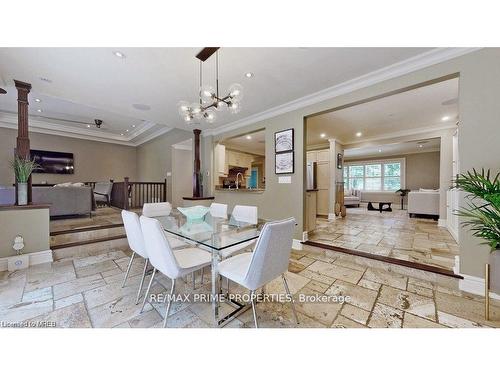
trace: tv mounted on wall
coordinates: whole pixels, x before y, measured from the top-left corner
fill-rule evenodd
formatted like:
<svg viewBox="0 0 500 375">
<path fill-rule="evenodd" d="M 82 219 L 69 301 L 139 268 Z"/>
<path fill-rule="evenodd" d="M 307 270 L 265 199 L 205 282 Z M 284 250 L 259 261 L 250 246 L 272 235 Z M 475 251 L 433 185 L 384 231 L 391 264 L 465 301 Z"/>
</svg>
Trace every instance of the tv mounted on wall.
<svg viewBox="0 0 500 375">
<path fill-rule="evenodd" d="M 34 170 L 34 173 L 68 174 L 74 174 L 74 164 L 73 153 L 69 153 L 49 151 L 35 150 L 30 150 L 30 154 L 31 158 L 40 166 Z"/>
</svg>

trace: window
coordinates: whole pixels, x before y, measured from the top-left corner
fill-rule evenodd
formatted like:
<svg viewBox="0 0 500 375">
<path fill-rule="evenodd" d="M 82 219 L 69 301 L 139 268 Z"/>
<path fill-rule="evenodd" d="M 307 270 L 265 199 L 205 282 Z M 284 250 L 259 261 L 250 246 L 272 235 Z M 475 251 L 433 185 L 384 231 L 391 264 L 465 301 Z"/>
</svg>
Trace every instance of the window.
<svg viewBox="0 0 500 375">
<path fill-rule="evenodd" d="M 368 161 L 354 162 L 345 164 L 343 173 L 345 189 L 351 189 L 373 191 L 395 191 L 404 186 L 404 159 L 398 159 L 396 160 Z"/>
</svg>

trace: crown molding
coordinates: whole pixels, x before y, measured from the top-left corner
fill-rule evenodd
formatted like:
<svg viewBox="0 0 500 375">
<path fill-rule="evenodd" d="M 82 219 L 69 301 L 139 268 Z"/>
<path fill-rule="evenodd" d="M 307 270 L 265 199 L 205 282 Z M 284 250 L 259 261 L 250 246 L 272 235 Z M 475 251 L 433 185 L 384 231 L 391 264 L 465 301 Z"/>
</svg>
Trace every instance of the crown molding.
<svg viewBox="0 0 500 375">
<path fill-rule="evenodd" d="M 267 110 L 204 132 L 204 136 L 217 135 L 249 125 L 295 110 L 314 104 L 388 80 L 397 77 L 470 53 L 478 50 L 482 48 L 436 48 L 408 59 L 399 62 L 325 89 Z"/>
<path fill-rule="evenodd" d="M 133 143 L 134 146 L 139 146 L 170 131 L 174 129 L 170 127 L 163 127 L 165 128 L 160 128 L 160 129 L 154 132 L 142 139 L 134 142 Z"/>
</svg>

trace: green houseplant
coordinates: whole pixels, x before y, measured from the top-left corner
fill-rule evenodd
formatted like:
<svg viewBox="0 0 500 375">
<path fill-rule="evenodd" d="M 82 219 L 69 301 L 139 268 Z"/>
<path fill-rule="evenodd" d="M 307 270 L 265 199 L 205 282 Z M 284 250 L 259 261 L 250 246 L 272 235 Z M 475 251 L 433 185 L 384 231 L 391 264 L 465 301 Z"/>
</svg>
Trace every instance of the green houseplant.
<svg viewBox="0 0 500 375">
<path fill-rule="evenodd" d="M 456 187 L 466 192 L 469 200 L 466 207 L 460 209 L 455 213 L 463 218 L 461 225 L 470 229 L 474 236 L 483 240 L 489 246 L 491 250 L 489 262 L 491 269 L 491 286 L 493 290 L 500 291 L 500 174 L 499 172 L 493 177 L 489 170 L 485 171 L 483 168 L 480 173 L 474 169 L 456 177 L 455 184 Z"/>
<path fill-rule="evenodd" d="M 17 197 L 18 205 L 27 205 L 27 184 L 29 180 L 31 174 L 38 166 L 38 164 L 32 160 L 28 158 L 23 158 L 16 155 L 10 164 L 14 172 L 17 183 Z"/>
</svg>

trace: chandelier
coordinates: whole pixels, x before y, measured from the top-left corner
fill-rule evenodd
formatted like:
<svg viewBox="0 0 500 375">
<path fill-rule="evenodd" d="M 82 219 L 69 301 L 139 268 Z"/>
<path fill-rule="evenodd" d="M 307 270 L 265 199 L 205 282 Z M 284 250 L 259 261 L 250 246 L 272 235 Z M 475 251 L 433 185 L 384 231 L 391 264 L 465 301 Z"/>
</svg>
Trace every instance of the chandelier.
<svg viewBox="0 0 500 375">
<path fill-rule="evenodd" d="M 180 101 L 178 104 L 178 112 L 187 124 L 191 124 L 202 119 L 208 123 L 214 123 L 217 117 L 217 113 L 227 108 L 233 115 L 241 111 L 241 100 L 243 96 L 243 87 L 237 83 L 232 84 L 224 95 L 219 94 L 219 47 L 206 47 L 196 55 L 200 62 L 199 75 L 200 79 L 198 97 L 198 102 L 190 103 L 186 101 Z M 215 87 L 210 85 L 203 85 L 203 63 L 215 53 L 216 62 Z"/>
</svg>

